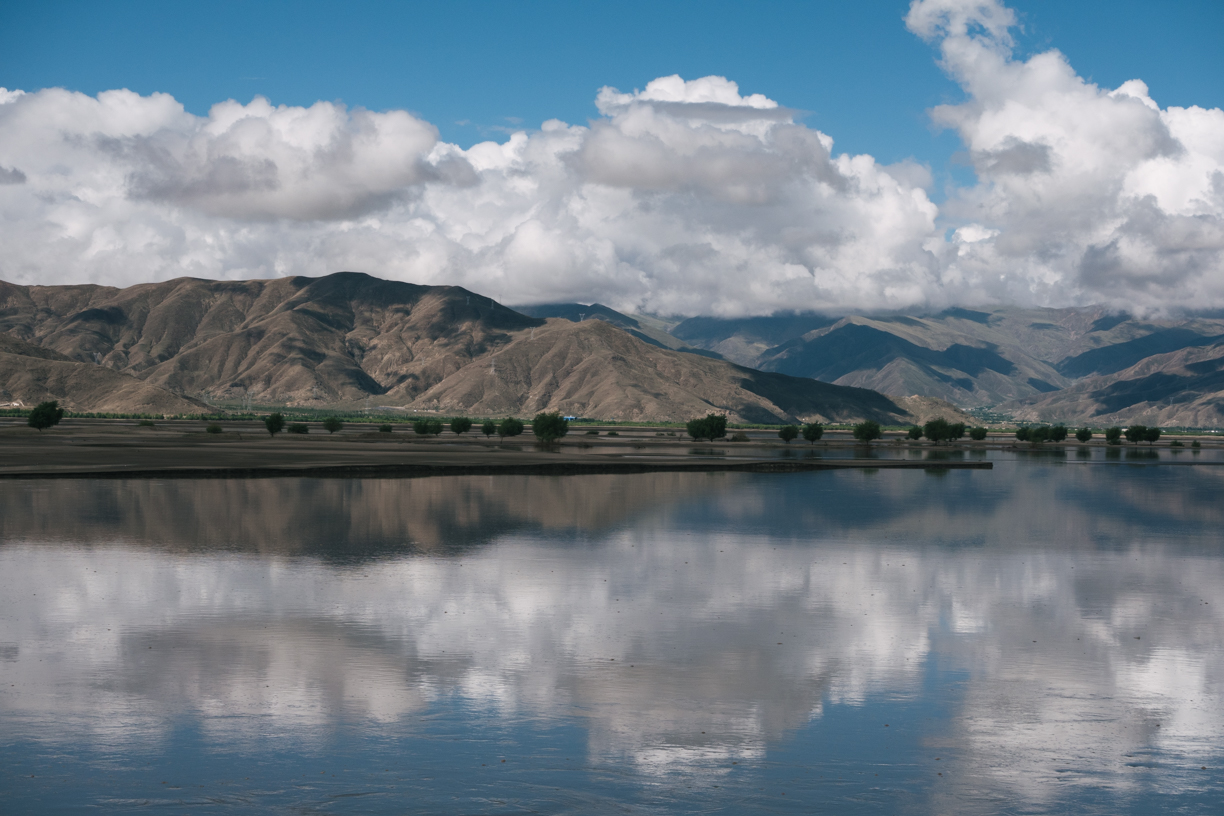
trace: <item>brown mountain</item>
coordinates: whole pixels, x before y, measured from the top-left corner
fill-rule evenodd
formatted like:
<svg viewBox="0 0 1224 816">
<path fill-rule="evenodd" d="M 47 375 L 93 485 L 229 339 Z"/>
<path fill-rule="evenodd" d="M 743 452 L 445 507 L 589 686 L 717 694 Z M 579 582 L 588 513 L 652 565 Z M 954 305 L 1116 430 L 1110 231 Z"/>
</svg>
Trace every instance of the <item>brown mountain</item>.
<svg viewBox="0 0 1224 816">
<path fill-rule="evenodd" d="M 24 365 L 78 365 L 97 375 L 119 374 L 157 391 L 211 400 L 320 406 L 368 403 L 481 414 L 526 413 L 547 409 L 607 419 L 645 420 L 684 419 L 710 411 L 725 411 L 733 420 L 770 421 L 878 419 L 883 422 L 910 422 L 908 411 L 876 392 L 769 373 L 647 344 L 605 321 L 572 322 L 531 318 L 459 287 L 433 287 L 386 281 L 355 273 L 340 273 L 316 279 L 300 277 L 238 282 L 181 279 L 120 289 L 92 285 L 41 287 L 0 283 L 0 332 L 61 356 L 58 360 Z M 73 395 L 78 406 L 101 398 Z"/>
<path fill-rule="evenodd" d="M 1069 387 L 1040 399 L 1007 403 L 1000 407 L 1023 421 L 1074 421 L 1089 418 L 1094 425 L 1124 425 L 1136 422 L 1150 425 L 1205 428 L 1224 427 L 1224 342 L 1209 345 L 1183 348 L 1167 353 L 1150 355 L 1122 370 L 1081 380 Z"/>
<path fill-rule="evenodd" d="M 130 376 L 95 364 L 78 362 L 54 351 L 29 344 L 12 336 L 0 334 L 0 405 L 31 406 L 47 400 L 57 400 L 65 409 L 80 411 L 163 414 L 195 413 L 207 409 L 204 405 Z"/>
</svg>

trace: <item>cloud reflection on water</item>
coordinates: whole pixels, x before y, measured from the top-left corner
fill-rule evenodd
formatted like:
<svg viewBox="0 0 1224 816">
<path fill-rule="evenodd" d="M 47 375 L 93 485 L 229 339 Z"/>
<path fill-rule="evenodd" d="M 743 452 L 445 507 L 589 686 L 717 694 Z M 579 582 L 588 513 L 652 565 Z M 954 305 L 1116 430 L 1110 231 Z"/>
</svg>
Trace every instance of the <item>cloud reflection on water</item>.
<svg viewBox="0 0 1224 816">
<path fill-rule="evenodd" d="M 5 546 L 0 549 L 1 717 L 47 740 L 148 741 L 188 717 L 218 744 L 287 738 L 308 746 L 348 723 L 409 732 L 443 699 L 502 720 L 585 722 L 593 759 L 603 763 L 631 762 L 640 772 L 707 771 L 731 760 L 757 760 L 831 706 L 930 697 L 931 672 L 964 678 L 949 721 L 930 726 L 924 743 L 948 757 L 942 767 L 967 790 L 986 786 L 1039 804 L 1058 794 L 1057 781 L 1118 789 L 1147 784 L 1125 770 L 1144 756 L 1171 770 L 1164 783 L 1222 753 L 1224 664 L 1224 565 L 1217 545 L 1221 508 L 1196 500 L 1219 485 L 1214 471 L 1012 466 L 934 480 L 917 473 L 513 478 L 462 477 L 420 481 L 72 482 L 66 498 L 36 484 L 3 487 Z M 202 552 L 201 541 L 225 544 L 238 552 Z"/>
</svg>

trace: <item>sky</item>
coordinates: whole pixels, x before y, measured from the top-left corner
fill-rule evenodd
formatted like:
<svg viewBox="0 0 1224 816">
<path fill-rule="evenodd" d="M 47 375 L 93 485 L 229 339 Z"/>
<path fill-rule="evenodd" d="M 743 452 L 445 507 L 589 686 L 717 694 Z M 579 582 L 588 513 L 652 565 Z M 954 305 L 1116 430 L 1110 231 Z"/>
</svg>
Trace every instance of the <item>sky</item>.
<svg viewBox="0 0 1224 816">
<path fill-rule="evenodd" d="M 185 276 L 234 279 L 353 270 L 415 282 L 460 284 L 511 303 L 597 300 L 619 308 L 675 314 L 766 314 L 781 310 L 858 311 L 935 309 L 954 304 L 1107 305 L 1150 311 L 1224 306 L 1224 48 L 1224 3 L 957 1 L 856 3 L 147 3 L 9 2 L 0 9 L 0 203 L 0 279 L 21 283 L 93 282 L 120 285 Z"/>
</svg>

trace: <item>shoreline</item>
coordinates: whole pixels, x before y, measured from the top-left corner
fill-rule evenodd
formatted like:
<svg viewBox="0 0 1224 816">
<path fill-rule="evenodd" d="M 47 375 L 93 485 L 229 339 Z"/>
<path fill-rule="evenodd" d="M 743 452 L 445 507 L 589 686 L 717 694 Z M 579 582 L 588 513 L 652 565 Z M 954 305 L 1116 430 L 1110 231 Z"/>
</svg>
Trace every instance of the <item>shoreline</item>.
<svg viewBox="0 0 1224 816">
<path fill-rule="evenodd" d="M 774 460 L 733 461 L 712 459 L 703 461 L 617 462 L 580 462 L 572 460 L 538 463 L 476 464 L 393 464 L 314 466 L 271 466 L 250 468 L 214 467 L 194 467 L 126 470 L 104 465 L 94 469 L 59 470 L 40 469 L 0 471 L 0 479 L 61 479 L 116 478 L 144 479 L 163 478 L 193 479 L 212 478 L 415 478 L 458 475 L 557 475 L 632 474 L 666 472 L 729 472 L 784 473 L 826 470 L 939 470 L 960 469 L 992 470 L 993 462 L 953 462 L 855 459 L 794 461 Z"/>
<path fill-rule="evenodd" d="M 74 420 L 40 433 L 14 423 L 0 423 L 0 479 L 177 478 L 415 478 L 446 475 L 561 475 L 672 472 L 800 472 L 820 470 L 992 470 L 992 462 L 982 460 L 873 458 L 845 455 L 854 445 L 834 440 L 813 449 L 808 445 L 784 447 L 762 434 L 749 442 L 692 442 L 653 430 L 620 428 L 616 437 L 571 434 L 559 443 L 539 446 L 530 435 L 505 439 L 464 436 L 421 437 L 411 434 L 370 432 L 368 428 L 347 426 L 338 433 L 281 434 L 271 438 L 258 422 L 227 423 L 223 433 L 209 435 L 199 421 L 164 421 L 150 427 L 123 420 Z M 872 450 L 892 452 L 893 445 L 876 445 Z M 817 452 L 837 450 L 841 455 L 823 457 Z"/>
</svg>

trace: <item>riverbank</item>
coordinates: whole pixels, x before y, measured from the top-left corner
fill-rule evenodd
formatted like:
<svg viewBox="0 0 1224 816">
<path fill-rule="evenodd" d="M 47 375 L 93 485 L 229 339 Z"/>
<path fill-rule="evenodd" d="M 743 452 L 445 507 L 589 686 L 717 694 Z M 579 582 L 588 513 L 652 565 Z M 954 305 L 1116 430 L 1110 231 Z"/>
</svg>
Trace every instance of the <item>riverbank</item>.
<svg viewBox="0 0 1224 816">
<path fill-rule="evenodd" d="M 350 425 L 332 435 L 315 426 L 306 434 L 281 433 L 271 438 L 257 421 L 221 423 L 221 433 L 206 433 L 207 424 L 199 421 L 161 421 L 145 427 L 132 420 L 73 419 L 40 433 L 15 420 L 0 424 L 0 478 L 203 477 L 349 476 L 353 477 L 455 475 L 625 473 L 672 471 L 724 471 L 785 472 L 830 469 L 991 469 L 991 462 L 936 458 L 916 460 L 872 458 L 870 451 L 893 447 L 887 442 L 870 449 L 856 448 L 852 439 L 831 439 L 814 446 L 801 442 L 781 443 L 773 432 L 754 433 L 747 442 L 696 442 L 652 428 L 615 428 L 616 436 L 588 435 L 585 429 L 549 446 L 538 445 L 530 435 L 502 440 L 473 433 L 424 438 L 403 430 L 384 434 L 367 425 Z"/>
</svg>

